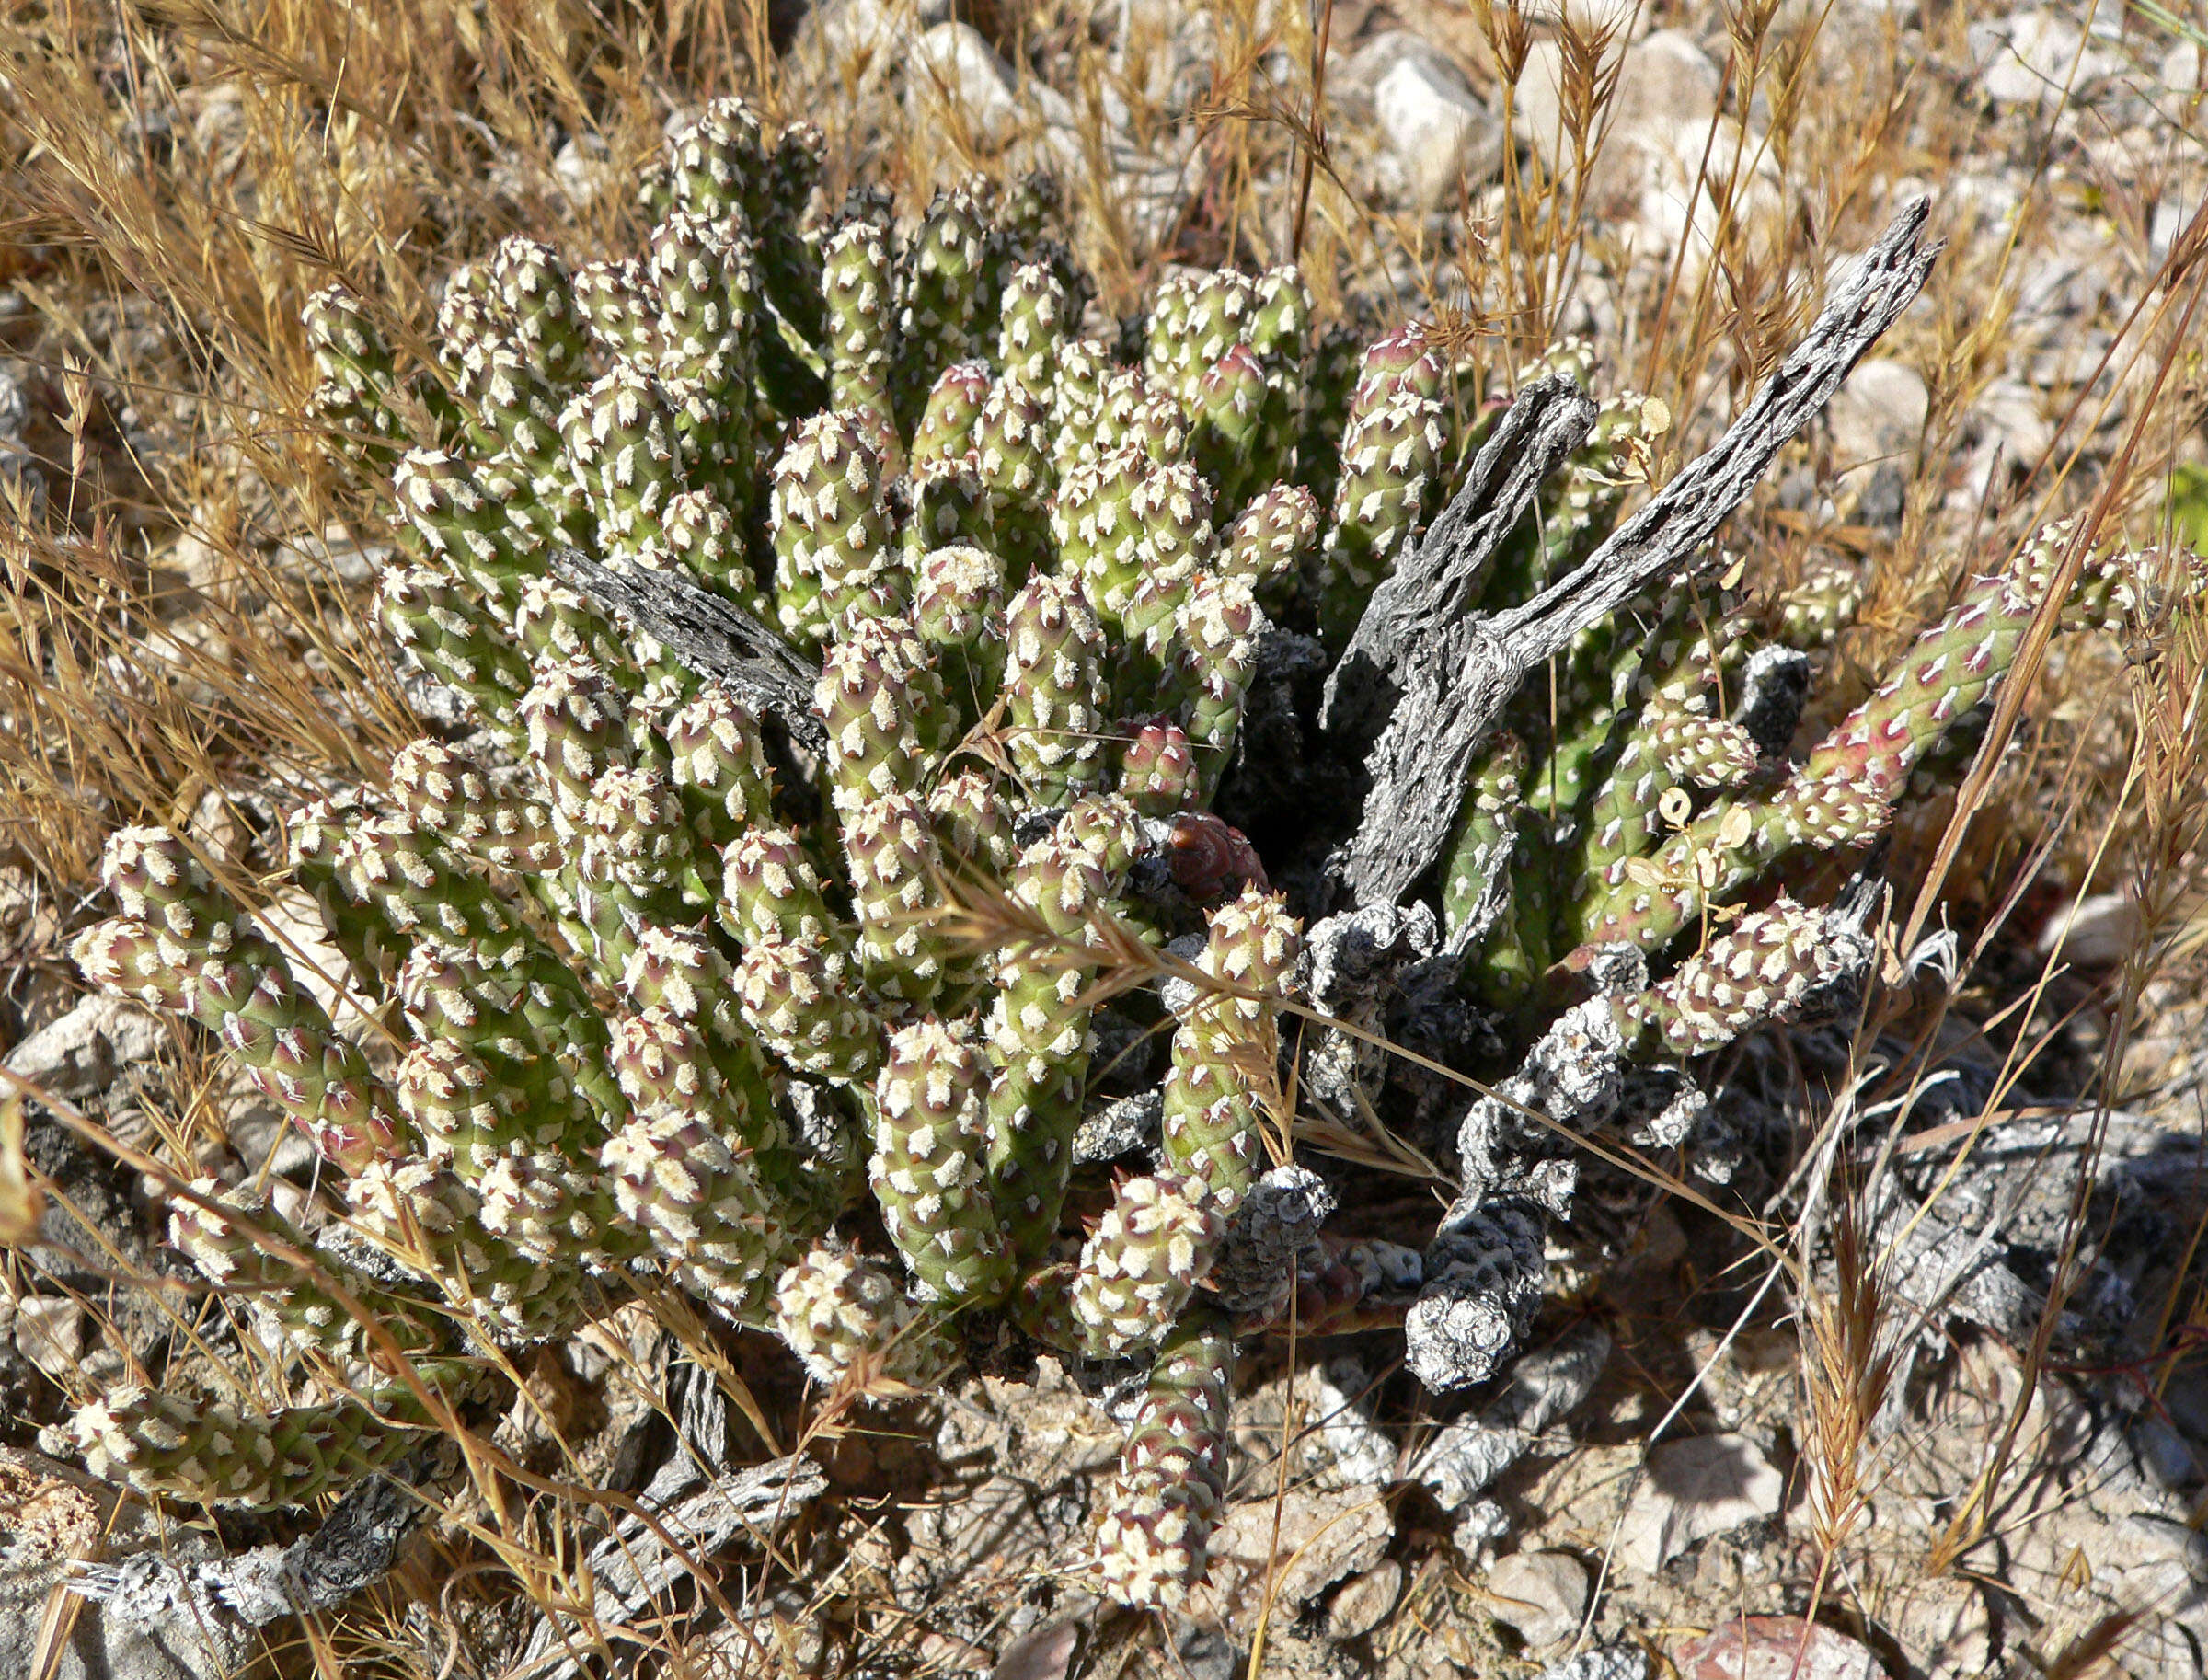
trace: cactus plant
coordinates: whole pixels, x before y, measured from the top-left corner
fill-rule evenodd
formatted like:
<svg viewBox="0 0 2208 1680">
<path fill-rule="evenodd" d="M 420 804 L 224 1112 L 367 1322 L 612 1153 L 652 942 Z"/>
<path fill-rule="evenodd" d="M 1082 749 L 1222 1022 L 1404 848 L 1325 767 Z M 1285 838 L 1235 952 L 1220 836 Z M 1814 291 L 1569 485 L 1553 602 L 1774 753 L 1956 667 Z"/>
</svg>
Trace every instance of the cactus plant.
<svg viewBox="0 0 2208 1680">
<path fill-rule="evenodd" d="M 106 857 L 116 915 L 77 942 L 86 976 L 201 1027 L 318 1145 L 377 1272 L 247 1202 L 178 1214 L 174 1239 L 217 1288 L 247 1289 L 301 1362 L 356 1351 L 337 1292 L 371 1306 L 433 1393 L 457 1401 L 485 1352 L 569 1334 L 592 1304 L 672 1285 L 787 1343 L 822 1385 L 924 1387 L 978 1344 L 1024 1337 L 1069 1359 L 1147 1360 L 1146 1387 L 1097 1533 L 1102 1585 L 1127 1605 L 1180 1603 L 1222 1509 L 1235 1339 L 1293 1324 L 1307 1336 L 1402 1321 L 1423 1285 L 1539 1261 L 1539 1209 L 1560 1202 L 1558 1174 L 1499 1159 L 1494 1129 L 1459 1148 L 1506 1205 L 1467 1208 L 1426 1254 L 1379 1237 L 1342 1241 L 1284 1216 L 1301 1081 L 1357 1083 L 1278 1023 L 1319 962 L 1252 843 L 1209 809 L 1294 698 L 1296 650 L 1339 651 L 1463 467 L 1494 409 L 1460 413 L 1470 374 L 1431 328 L 1318 333 L 1298 273 L 1186 275 L 1163 288 L 1123 361 L 1079 331 L 1085 285 L 1042 233 L 1050 193 L 951 189 L 899 240 L 881 199 L 811 216 L 821 143 L 721 99 L 672 141 L 648 255 L 578 266 L 518 237 L 447 288 L 446 404 L 417 402 L 370 303 L 332 288 L 309 306 L 323 413 L 385 491 L 400 541 L 377 591 L 389 637 L 466 707 L 477 736 L 408 745 L 380 779 L 293 812 L 286 861 L 347 961 L 346 988 L 399 1043 L 374 1066 L 175 833 L 126 827 Z M 1799 1010 L 1859 963 L 1859 934 L 1809 901 L 1811 861 L 1862 847 L 1992 697 L 2045 593 L 2057 537 L 1982 580 L 1797 766 L 1785 758 L 1793 719 L 1740 715 L 1756 631 L 1740 602 L 1678 591 L 1590 627 L 1472 765 L 1442 884 L 1441 987 L 1538 1097 L 1541 1046 L 1561 1032 L 1675 1066 Z M 96 1465 L 189 1502 L 267 1505 L 305 1499 L 387 1463 L 438 1410 L 382 1370 L 356 1394 L 264 1410 L 133 1387 L 86 1408 L 76 1432 Z M 1618 392 L 1484 579 L 1480 608 L 1516 606 L 1605 535 L 1669 421 L 1659 403 Z M 679 579 L 767 622 L 818 672 L 806 718 L 624 626 L 576 591 L 563 546 L 631 580 Z M 1156 1169 L 1111 1180 L 1075 1154 L 1108 1079 L 1145 1080 L 1160 1118 Z M 1795 650 L 1829 644 L 1859 593 L 1851 578 L 1818 571 L 1765 615 Z M 2149 597 L 2135 560 L 2105 553 L 2089 563 L 2070 616 L 2097 623 Z M 1167 1040 L 1162 1071 L 1098 1066 L 1099 1027 Z M 316 1257 L 316 1273 L 271 1263 L 254 1232 Z M 1562 346 L 1535 371 L 1593 371 L 1582 347 Z"/>
</svg>

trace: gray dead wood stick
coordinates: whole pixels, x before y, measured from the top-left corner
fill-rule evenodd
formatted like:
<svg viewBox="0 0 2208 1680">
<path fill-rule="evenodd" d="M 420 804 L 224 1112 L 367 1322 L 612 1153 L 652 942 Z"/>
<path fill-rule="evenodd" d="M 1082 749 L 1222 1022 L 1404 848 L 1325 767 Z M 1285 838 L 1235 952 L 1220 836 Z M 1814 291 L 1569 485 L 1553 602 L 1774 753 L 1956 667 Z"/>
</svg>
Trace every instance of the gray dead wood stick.
<svg viewBox="0 0 2208 1680">
<path fill-rule="evenodd" d="M 1353 750 L 1366 747 L 1386 723 L 1401 696 L 1401 677 L 1409 660 L 1466 612 L 1501 545 L 1533 507 L 1540 487 L 1590 435 L 1598 408 L 1568 375 L 1558 374 L 1524 386 L 1476 456 L 1464 485 L 1424 537 L 1376 589 L 1327 685 L 1320 727 Z"/>
<path fill-rule="evenodd" d="M 1455 817 L 1470 758 L 1528 671 L 1568 647 L 1574 636 L 1662 581 L 1685 574 L 1719 524 L 1746 498 L 1777 452 L 1820 411 L 1859 360 L 1915 297 L 1943 246 L 1919 243 L 1929 204 L 1921 200 L 1903 211 L 1835 291 L 1804 339 L 1777 369 L 1719 443 L 1683 470 L 1576 570 L 1529 602 L 1488 618 L 1442 616 L 1391 600 L 1387 622 L 1407 627 L 1413 639 L 1372 662 L 1391 673 L 1399 696 L 1366 761 L 1371 788 L 1340 870 L 1356 905 L 1398 902 L 1440 856 Z M 1420 547 L 1416 571 L 1437 594 L 1461 595 L 1463 569 L 1425 554 L 1438 536 L 1452 544 L 1470 541 L 1474 522 L 1453 520 L 1454 504 Z M 1347 729 L 1351 707 L 1339 699 Z"/>
<path fill-rule="evenodd" d="M 558 547 L 551 554 L 552 571 L 600 607 L 661 643 L 684 664 L 727 683 L 754 710 L 774 712 L 799 743 L 817 754 L 826 751 L 825 731 L 813 709 L 819 668 L 753 615 L 673 572 L 656 570 L 615 571 L 571 548 Z"/>
</svg>

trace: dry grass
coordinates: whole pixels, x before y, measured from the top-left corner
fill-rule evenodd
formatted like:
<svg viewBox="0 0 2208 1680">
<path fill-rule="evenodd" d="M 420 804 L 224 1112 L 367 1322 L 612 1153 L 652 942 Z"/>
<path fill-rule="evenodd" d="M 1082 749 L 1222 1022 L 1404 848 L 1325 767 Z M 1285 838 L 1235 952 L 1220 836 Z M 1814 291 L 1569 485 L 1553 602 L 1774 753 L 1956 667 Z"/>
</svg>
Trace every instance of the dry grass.
<svg viewBox="0 0 2208 1680">
<path fill-rule="evenodd" d="M 310 379 L 299 307 L 333 273 L 380 305 L 392 339 L 424 360 L 443 277 L 509 231 L 555 226 L 584 256 L 633 247 L 643 221 L 625 188 L 674 108 L 728 89 L 827 128 L 832 197 L 863 173 L 895 184 L 906 209 L 965 167 L 1017 168 L 935 98 L 883 101 L 881 57 L 835 76 L 780 56 L 764 0 L 727 6 L 180 0 L 172 5 L 17 6 L 0 38 L 0 273 L 30 311 L 4 328 L 52 408 L 30 436 L 48 483 L 43 516 L 19 507 L 0 535 L 0 848 L 77 918 L 103 834 L 124 821 L 186 825 L 234 880 L 277 795 L 334 777 L 371 780 L 416 726 L 358 586 L 301 547 L 335 527 L 385 541 L 375 495 L 301 408 Z M 1827 8 L 1754 0 L 1726 12 L 1726 108 L 1761 113 L 1752 144 L 1707 147 L 1685 186 L 1694 234 L 1668 264 L 1636 264 L 1618 238 L 1616 30 L 1534 29 L 1515 7 L 1407 5 L 1397 14 L 1444 45 L 1502 112 L 1541 35 L 1557 41 L 1556 151 L 1522 156 L 1435 224 L 1384 213 L 1361 190 L 1350 126 L 1317 96 L 1314 37 L 1343 39 L 1370 8 L 1220 6 L 1214 75 L 1179 119 L 1144 73 L 1161 43 L 1113 62 L 1077 0 L 974 11 L 1023 75 L 1041 63 L 1072 106 L 1087 174 L 1074 183 L 1077 244 L 1111 311 L 1132 306 L 1167 261 L 1264 263 L 1298 251 L 1328 311 L 1352 292 L 1434 315 L 1485 352 L 1494 384 L 1560 331 L 1600 320 L 1609 376 L 1664 398 L 1677 418 L 1659 479 L 1711 436 L 1797 333 L 1834 257 L 1861 246 L 1904 180 L 1951 182 L 1974 172 L 1986 125 L 1944 76 L 1872 25 L 1841 53 L 1819 51 Z M 2114 1093 L 2161 977 L 2199 973 L 2208 938 L 2202 871 L 2208 811 L 2208 626 L 2187 616 L 2138 625 L 2120 650 L 2053 650 L 2039 633 L 1961 796 L 1897 835 L 1895 957 L 1954 920 L 1963 957 L 1945 981 L 1892 973 L 1858 1030 L 1861 1053 L 1882 1032 L 1917 1050 L 1849 1094 L 1803 1150 L 1811 1211 L 1790 1231 L 1724 1214 L 1787 1270 L 1799 1303 L 1812 1519 L 1827 1590 L 1846 1594 L 1853 1559 L 1892 1541 L 1867 1525 L 1896 1347 L 1922 1328 L 1894 1297 L 1865 1214 L 1956 1011 L 2003 1066 L 1995 1110 L 2075 1012 L 2103 1019 L 2099 1088 Z M 1924 373 L 1931 398 L 1897 530 L 1857 524 L 1851 495 L 1818 512 L 1759 504 L 1742 525 L 1752 584 L 1782 586 L 1818 551 L 1863 554 L 1872 593 L 1819 706 L 1845 707 L 1962 573 L 2014 545 L 2048 510 L 2086 508 L 2085 530 L 2152 531 L 2172 464 L 2198 460 L 2203 379 L 2193 332 L 2208 224 L 2198 220 L 2127 283 L 2138 305 L 2078 390 L 2045 462 L 1956 515 L 1971 414 L 2014 358 L 2021 276 L 2090 198 L 2121 248 L 2144 255 L 2159 179 L 2189 143 L 2179 109 L 2157 153 L 2130 170 L 2073 159 L 2023 181 L 2009 239 L 1972 238 L 1979 209 L 1955 192 L 1938 210 L 1955 245 L 1887 350 Z M 437 1545 L 441 1580 L 418 1570 L 305 1638 L 316 1669 L 426 1674 L 422 1624 L 457 1640 L 464 1604 L 587 1605 L 575 1516 L 603 1504 L 556 1429 L 549 1475 L 452 1420 L 476 1473 Z M 794 1669 L 801 1622 L 834 1611 L 851 1663 L 915 1660 L 927 1616 L 862 1562 L 822 1571 L 794 1553 L 768 1558 L 756 1579 L 804 1584 L 765 1640 L 727 1653 L 728 1673 Z M 2022 991 L 1985 973 L 2043 882 L 2126 891 L 2142 911 L 2130 958 L 2081 998 L 2067 996 L 2053 961 Z M 1993 1527 L 2087 1222 L 2091 1161 L 2075 1185 L 2067 1252 L 2009 1421 L 1921 1569 L 1967 1570 Z M 752 1395 L 706 1326 L 672 1300 L 656 1316 L 742 1399 L 764 1450 L 803 1441 L 832 1454 L 878 1430 L 845 1392 L 802 1401 Z M 174 1188 L 219 1126 L 215 1076 L 181 1049 L 168 1093 L 124 1158 Z M 1280 1137 L 1417 1179 L 1437 1174 L 1374 1115 L 1313 1117 L 1281 1092 Z M 1160 238 L 1113 184 L 1110 101 L 1127 106 L 1126 135 L 1179 164 Z M 2157 1383 L 2204 1334 L 2208 1296 L 2163 1303 L 2151 1364 Z M 1104 951 L 1103 986 L 1149 984 L 1172 964 L 1129 938 Z M 1934 55 L 1957 63 L 1974 8 L 1949 7 L 1926 27 Z M 1114 1626 L 1098 1640 L 1128 1674 L 1161 1661 L 1137 1630 Z M 681 1649 L 679 1630 L 605 1630 L 608 1650 Z M 2054 1664 L 2075 1673 L 2126 1631 L 2110 1626 Z M 1018 909 L 986 898 L 967 908 L 995 939 Z M 1422 1575 L 1405 1615 L 1448 1602 Z M 1659 1163 L 1620 1163 L 1701 1201 Z M 197 1305 L 177 1303 L 175 1335 L 193 1340 Z"/>
</svg>

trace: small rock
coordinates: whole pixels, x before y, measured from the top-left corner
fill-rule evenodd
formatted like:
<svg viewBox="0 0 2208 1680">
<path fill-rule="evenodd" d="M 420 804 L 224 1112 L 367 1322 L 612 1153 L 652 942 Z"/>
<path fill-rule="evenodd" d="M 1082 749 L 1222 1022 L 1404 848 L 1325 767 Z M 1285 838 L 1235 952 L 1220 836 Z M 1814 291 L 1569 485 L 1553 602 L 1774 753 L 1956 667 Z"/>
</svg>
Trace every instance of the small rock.
<svg viewBox="0 0 2208 1680">
<path fill-rule="evenodd" d="M 1838 466 L 1843 469 L 1912 454 L 1922 435 L 1929 410 L 1929 393 L 1924 378 L 1907 364 L 1887 358 L 1876 358 L 1858 364 L 1829 405 L 1827 412 Z"/>
<path fill-rule="evenodd" d="M 1797 1617 L 1757 1616 L 1731 1619 L 1708 1635 L 1675 1647 L 1672 1657 L 1682 1680 L 1885 1680 L 1885 1673 L 1870 1651 L 1857 1640 L 1819 1624 L 1807 1626 Z"/>
<path fill-rule="evenodd" d="M 1416 209 L 1436 209 L 1455 202 L 1466 181 L 1485 181 L 1501 164 L 1502 129 L 1448 57 L 1408 30 L 1390 30 L 1362 49 L 1344 75 L 1351 85 L 1369 88 L 1374 116 L 1387 146 L 1382 159 L 1383 188 Z"/>
<path fill-rule="evenodd" d="M 105 1089 L 123 1069 L 152 1061 L 168 1040 L 166 1023 L 134 1003 L 107 995 L 87 996 L 74 1008 L 17 1046 L 0 1066 L 59 1097 L 78 1098 Z"/>
<path fill-rule="evenodd" d="M 2158 71 L 2158 79 L 2162 86 L 2175 92 L 2191 93 L 2201 89 L 2203 55 L 2201 46 L 2192 40 L 2182 40 L 2172 48 L 2162 59 Z"/>
<path fill-rule="evenodd" d="M 1328 1611 L 1328 1635 L 1338 1641 L 1355 1639 L 1372 1631 L 1391 1613 L 1400 1594 L 1404 1574 L 1401 1564 L 1389 1559 L 1349 1582 L 1337 1593 Z"/>
<path fill-rule="evenodd" d="M 1646 1680 L 1650 1666 L 1648 1654 L 1634 1645 L 1616 1645 L 1591 1650 L 1552 1664 L 1542 1671 L 1537 1680 Z"/>
<path fill-rule="evenodd" d="M 2024 12 L 2005 19 L 1972 24 L 1967 31 L 1972 59 L 1979 73 L 1981 91 L 1996 106 L 2034 107 L 2074 99 L 2090 85 L 2120 73 L 2122 62 L 2112 52 L 2084 48 L 2084 35 L 2071 21 L 2044 13 Z"/>
<path fill-rule="evenodd" d="M 991 1680 L 1064 1680 L 1080 1641 L 1080 1624 L 1068 1620 L 1036 1628 L 1018 1638 L 1003 1651 L 993 1672 Z"/>
<path fill-rule="evenodd" d="M 17 364 L 12 360 L 0 363 L 0 443 L 19 443 L 29 420 L 30 404 Z"/>
<path fill-rule="evenodd" d="M 1779 1510 L 1785 1480 L 1754 1441 L 1743 1435 L 1728 1433 L 1665 1443 L 1650 1454 L 1645 1474 L 1620 1523 L 1619 1559 L 1645 1574 L 1653 1575 L 1671 1559 L 1703 1538 L 1722 1534 Z"/>
<path fill-rule="evenodd" d="M 1530 1647 L 1539 1648 L 1576 1635 L 1581 1626 L 1590 1594 L 1589 1574 L 1578 1559 L 1562 1551 L 1517 1552 L 1499 1559 L 1488 1571 L 1486 1585 L 1492 1600 L 1488 1608 L 1496 1618 L 1517 1631 Z"/>
<path fill-rule="evenodd" d="M 320 536 L 303 535 L 280 545 L 275 557 L 278 564 L 293 574 L 317 581 L 333 581 L 351 587 L 371 582 L 393 552 L 388 544 L 362 544 L 340 522 L 328 524 Z"/>
<path fill-rule="evenodd" d="M 1618 64 L 1615 91 L 1605 110 L 1594 119 L 1598 130 L 1606 124 L 1613 142 L 1621 134 L 1652 124 L 1697 123 L 1700 135 L 1708 136 L 1709 120 L 1717 114 L 1723 78 L 1718 66 L 1688 33 L 1667 29 L 1605 56 Z M 1512 98 L 1513 131 L 1547 165 L 1570 164 L 1571 148 L 1564 120 L 1562 46 L 1554 40 L 1534 42 Z"/>
<path fill-rule="evenodd" d="M 1021 126 L 1023 115 L 1011 69 L 979 31 L 964 22 L 949 21 L 929 28 L 914 45 L 911 70 L 914 84 L 929 89 L 936 99 L 959 112 L 977 144 L 992 148 L 1003 145 Z"/>
<path fill-rule="evenodd" d="M 2089 895 L 2052 916 L 2039 938 L 2037 949 L 2041 958 L 2059 954 L 2062 960 L 2078 967 L 2101 968 L 2122 963 L 2136 947 L 2144 927 L 2139 904 L 2127 893 L 2118 892 Z"/>
<path fill-rule="evenodd" d="M 1470 1568 L 1483 1567 L 1500 1541 L 1510 1533 L 1509 1517 L 1500 1501 L 1491 1498 L 1478 1501 L 1464 1511 L 1451 1530 L 1451 1546 Z"/>
<path fill-rule="evenodd" d="M 65 1296 L 27 1295 L 17 1301 L 14 1331 L 17 1350 L 27 1361 L 59 1384 L 73 1381 L 78 1373 L 86 1324 L 85 1311 L 76 1301 Z"/>
<path fill-rule="evenodd" d="M 604 139 L 595 134 L 580 134 L 569 139 L 554 156 L 550 171 L 570 202 L 579 209 L 586 208 L 615 185 L 616 176 Z"/>
<path fill-rule="evenodd" d="M 1191 1600 L 1190 1615 L 1234 1624 L 1245 1617 L 1254 1617 L 1270 1585 L 1282 1610 L 1291 1616 L 1341 1578 L 1376 1566 L 1393 1537 L 1394 1523 L 1386 1501 L 1367 1490 L 1294 1490 L 1278 1500 L 1259 1497 L 1235 1504 L 1211 1541 L 1209 1579 Z"/>
<path fill-rule="evenodd" d="M 2045 416 L 2041 393 L 2020 381 L 2004 378 L 1992 381 L 1982 394 L 1974 411 L 1990 441 L 2000 443 L 2006 466 L 2012 471 L 2030 469 L 2045 456 L 2056 438 L 2056 426 Z"/>
</svg>

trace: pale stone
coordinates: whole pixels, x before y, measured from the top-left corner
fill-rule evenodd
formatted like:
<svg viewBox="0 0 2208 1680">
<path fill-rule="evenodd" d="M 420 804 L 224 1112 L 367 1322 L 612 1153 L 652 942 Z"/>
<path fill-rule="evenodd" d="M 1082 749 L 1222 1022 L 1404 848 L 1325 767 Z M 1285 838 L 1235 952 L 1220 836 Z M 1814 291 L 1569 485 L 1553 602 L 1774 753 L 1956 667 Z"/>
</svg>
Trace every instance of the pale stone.
<svg viewBox="0 0 2208 1680">
<path fill-rule="evenodd" d="M 2025 12 L 2007 18 L 1971 25 L 1968 43 L 1984 94 L 1997 106 L 2036 107 L 2074 98 L 2090 85 L 2120 73 L 2123 63 L 2114 53 L 2087 45 L 2084 34 L 2068 19 L 2043 13 Z"/>
<path fill-rule="evenodd" d="M 1785 1479 L 1754 1441 L 1745 1435 L 1727 1433 L 1666 1443 L 1654 1449 L 1620 1525 L 1618 1559 L 1646 1575 L 1653 1575 L 1666 1561 L 1700 1540 L 1730 1531 L 1780 1509 Z"/>
<path fill-rule="evenodd" d="M 79 1098 L 102 1090 L 125 1068 L 152 1060 L 167 1041 L 167 1029 L 161 1019 L 132 1001 L 107 995 L 93 995 L 17 1046 L 0 1066 L 58 1097 Z"/>
<path fill-rule="evenodd" d="M 2106 968 L 2124 961 L 2136 947 L 2144 927 L 2139 903 L 2127 893 L 2114 892 L 2085 896 L 2050 919 L 2037 944 L 2040 956 L 2059 955 L 2063 961 L 2081 968 Z"/>
<path fill-rule="evenodd" d="M 1568 1553 L 1556 1551 L 1517 1552 L 1496 1560 L 1488 1572 L 1485 1585 L 1491 1597 L 1488 1608 L 1497 1619 L 1515 1629 L 1532 1648 L 1547 1646 L 1574 1636 L 1582 1622 L 1591 1587 L 1585 1567 Z"/>
<path fill-rule="evenodd" d="M 977 144 L 993 148 L 1006 143 L 1021 126 L 1023 115 L 1011 69 L 979 31 L 965 23 L 949 20 L 927 29 L 912 47 L 911 84 L 962 119 Z"/>
<path fill-rule="evenodd" d="M 1328 1615 L 1328 1635 L 1338 1640 L 1355 1639 L 1372 1631 L 1391 1613 L 1401 1593 L 1404 1576 L 1402 1566 L 1393 1559 L 1386 1559 L 1343 1585 L 1331 1602 Z"/>
<path fill-rule="evenodd" d="M 76 1381 L 86 1324 L 85 1310 L 74 1300 L 64 1296 L 28 1295 L 17 1301 L 14 1331 L 17 1350 L 27 1361 L 57 1383 L 67 1385 Z"/>
<path fill-rule="evenodd" d="M 1826 410 L 1837 465 L 1844 469 L 1913 454 L 1922 435 L 1929 410 L 1929 392 L 1924 378 L 1914 369 L 1893 359 L 1877 358 L 1857 364 Z"/>
<path fill-rule="evenodd" d="M 1432 210 L 1454 202 L 1467 184 L 1484 181 L 1501 167 L 1503 141 L 1501 126 L 1475 94 L 1458 68 L 1441 52 L 1408 30 L 1393 30 L 1379 37 L 1358 53 L 1344 74 L 1350 86 L 1368 90 L 1374 123 L 1385 144 L 1381 159 L 1382 188 L 1414 208 Z"/>
</svg>

